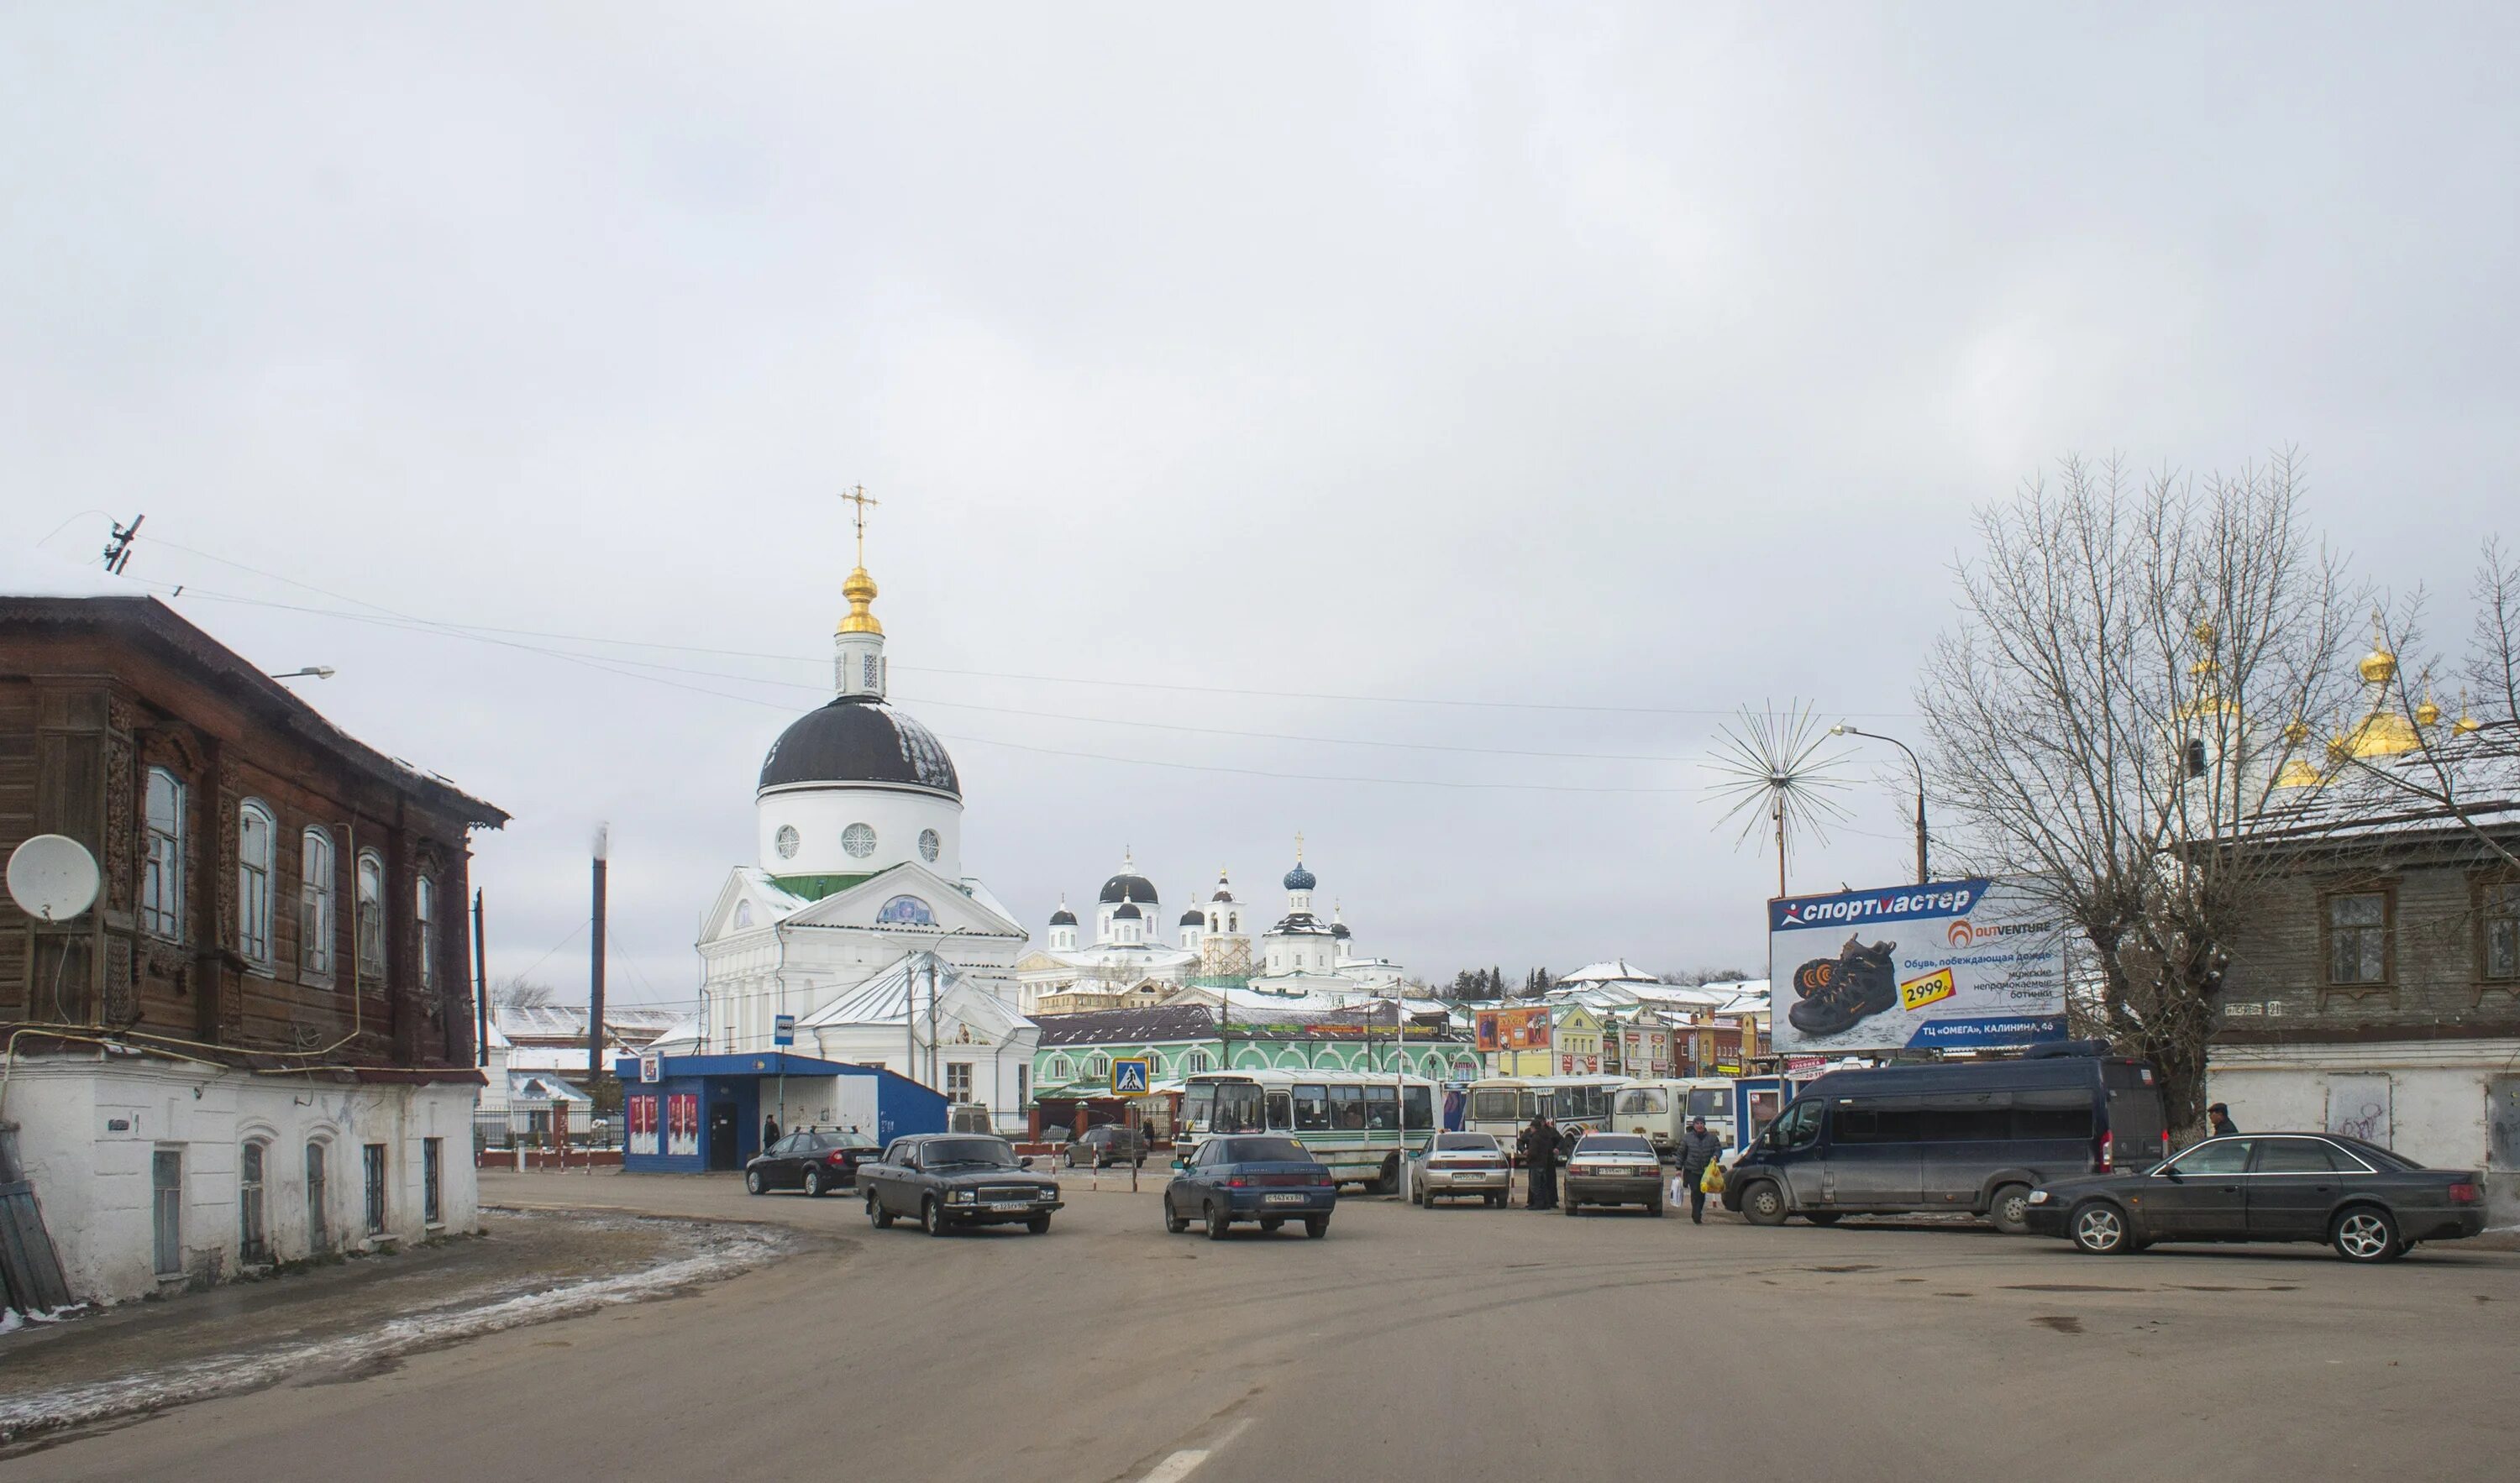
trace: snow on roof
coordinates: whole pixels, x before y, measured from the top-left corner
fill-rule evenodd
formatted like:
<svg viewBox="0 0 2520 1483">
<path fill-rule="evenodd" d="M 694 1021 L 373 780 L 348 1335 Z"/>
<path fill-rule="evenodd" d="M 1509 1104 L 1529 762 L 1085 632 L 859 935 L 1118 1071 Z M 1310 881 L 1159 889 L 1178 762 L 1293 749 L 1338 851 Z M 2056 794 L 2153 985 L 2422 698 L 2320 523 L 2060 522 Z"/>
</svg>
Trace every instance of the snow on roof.
<svg viewBox="0 0 2520 1483">
<path fill-rule="evenodd" d="M 2497 719 L 2463 734 L 2445 724 L 2424 747 L 2396 756 L 2348 762 L 2318 786 L 2276 789 L 2251 831 L 2262 835 L 2312 842 L 2458 831 L 2468 828 L 2456 817 L 2460 811 L 2479 826 L 2498 831 L 2520 830 L 2520 721 Z M 2442 801 L 2445 773 L 2457 810 Z"/>
<path fill-rule="evenodd" d="M 1634 966 L 1622 958 L 1590 965 L 1561 976 L 1557 981 L 1561 983 L 1617 982 L 1651 984 L 1659 981 L 1656 974 Z"/>
<path fill-rule="evenodd" d="M 844 992 L 799 1021 L 800 1028 L 824 1028 L 854 1025 L 905 1025 L 916 1005 L 922 1005 L 930 989 L 927 970 L 931 959 L 937 968 L 932 991 L 940 1002 L 967 983 L 966 975 L 948 961 L 924 952 L 907 953 L 891 966 Z M 1007 1009 L 994 993 L 979 989 L 960 1002 L 955 1012 L 968 1018 L 975 1009 L 985 1015 L 987 1007 L 996 1007 L 1007 1029 L 1030 1028 L 1034 1022 Z"/>
<path fill-rule="evenodd" d="M 153 594 L 138 580 L 107 572 L 97 563 L 76 563 L 33 548 L 0 548 L 0 597 L 24 598 L 80 598 L 112 597 L 149 599 Z"/>
<path fill-rule="evenodd" d="M 520 1045 L 531 1042 L 574 1041 L 582 1047 L 587 1034 L 589 1011 L 586 1006 L 557 1005 L 494 1005 L 492 1021 L 510 1043 Z M 636 1048 L 649 1044 L 684 1017 L 684 1011 L 667 1007 L 623 1005 L 608 1006 L 605 1018 L 608 1041 L 617 1045 Z"/>
<path fill-rule="evenodd" d="M 542 1045 L 511 1046 L 505 1062 L 510 1071 L 544 1071 L 584 1073 L 587 1063 L 586 1048 L 581 1044 L 573 1046 Z"/>
</svg>

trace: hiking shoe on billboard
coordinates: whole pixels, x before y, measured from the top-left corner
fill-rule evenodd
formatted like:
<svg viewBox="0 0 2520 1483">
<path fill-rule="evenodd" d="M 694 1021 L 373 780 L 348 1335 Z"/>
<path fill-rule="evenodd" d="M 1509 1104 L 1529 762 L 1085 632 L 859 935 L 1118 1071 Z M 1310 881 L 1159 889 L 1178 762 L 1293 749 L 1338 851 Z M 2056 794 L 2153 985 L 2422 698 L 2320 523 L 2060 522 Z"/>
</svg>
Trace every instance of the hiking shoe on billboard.
<svg viewBox="0 0 2520 1483">
<path fill-rule="evenodd" d="M 1894 943 L 1882 942 L 1867 948 L 1851 938 L 1824 987 L 1794 1004 L 1788 1011 L 1789 1024 L 1809 1035 L 1826 1037 L 1847 1031 L 1865 1019 L 1898 1005 Z"/>
<path fill-rule="evenodd" d="M 1799 967 L 1791 979 L 1797 998 L 1806 998 L 1824 989 L 1833 975 L 1839 960 L 1832 958 L 1811 960 Z"/>
</svg>

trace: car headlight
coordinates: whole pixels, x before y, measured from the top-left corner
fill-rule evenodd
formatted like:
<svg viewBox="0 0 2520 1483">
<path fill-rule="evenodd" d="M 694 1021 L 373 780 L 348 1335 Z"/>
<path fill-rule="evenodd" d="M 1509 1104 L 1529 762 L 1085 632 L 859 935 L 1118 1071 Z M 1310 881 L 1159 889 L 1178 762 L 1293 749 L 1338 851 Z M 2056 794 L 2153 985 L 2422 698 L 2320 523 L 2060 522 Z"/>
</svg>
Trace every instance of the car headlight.
<svg viewBox="0 0 2520 1483">
<path fill-rule="evenodd" d="M 1038 1191 L 1037 1198 L 1045 1200 L 1057 1200 L 1059 1196 L 1059 1188 L 1054 1185 Z"/>
<path fill-rule="evenodd" d="M 968 1190 L 952 1191 L 948 1196 L 949 1202 L 956 1203 L 968 1203 L 973 1201 L 975 1197 L 973 1191 Z"/>
<path fill-rule="evenodd" d="M 2035 1190 L 2028 1195 L 2028 1202 L 2035 1205 L 2047 1203 L 2049 1199 L 2049 1191 L 2043 1190 Z"/>
</svg>

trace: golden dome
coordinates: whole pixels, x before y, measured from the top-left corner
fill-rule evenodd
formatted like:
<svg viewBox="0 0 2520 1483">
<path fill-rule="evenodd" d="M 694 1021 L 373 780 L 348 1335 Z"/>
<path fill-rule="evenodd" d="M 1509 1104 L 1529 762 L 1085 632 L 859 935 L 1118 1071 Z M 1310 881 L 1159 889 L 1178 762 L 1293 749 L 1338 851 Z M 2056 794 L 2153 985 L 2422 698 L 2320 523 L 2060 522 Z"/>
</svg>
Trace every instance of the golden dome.
<svg viewBox="0 0 2520 1483">
<path fill-rule="evenodd" d="M 2419 726 L 2429 727 L 2439 723 L 2443 713 L 2441 709 L 2428 696 L 2415 709 L 2414 718 Z"/>
<path fill-rule="evenodd" d="M 2306 758 L 2297 757 L 2286 763 L 2279 772 L 2274 785 L 2279 788 L 2289 788 L 2318 786 L 2321 781 L 2319 773 Z"/>
<path fill-rule="evenodd" d="M 2283 729 L 2282 735 L 2285 742 L 2296 746 L 2307 741 L 2312 735 L 2312 729 L 2304 719 L 2297 717 Z"/>
<path fill-rule="evenodd" d="M 2462 736 L 2474 733 L 2482 728 L 2482 723 L 2470 715 L 2463 714 L 2453 725 L 2454 733 Z"/>
<path fill-rule="evenodd" d="M 2341 754 L 2363 758 L 2401 755 L 2419 749 L 2423 743 L 2415 728 L 2405 716 L 2389 711 L 2375 710 L 2331 748 Z"/>
<path fill-rule="evenodd" d="M 871 612 L 871 605 L 878 591 L 876 583 L 864 566 L 855 567 L 842 585 L 842 594 L 850 604 L 850 611 L 839 623 L 837 633 L 880 633 L 884 630 Z"/>
<path fill-rule="evenodd" d="M 2397 657 L 2385 649 L 2376 648 L 2360 661 L 2359 672 L 2365 683 L 2373 685 L 2385 685 L 2394 678 L 2397 668 Z"/>
</svg>

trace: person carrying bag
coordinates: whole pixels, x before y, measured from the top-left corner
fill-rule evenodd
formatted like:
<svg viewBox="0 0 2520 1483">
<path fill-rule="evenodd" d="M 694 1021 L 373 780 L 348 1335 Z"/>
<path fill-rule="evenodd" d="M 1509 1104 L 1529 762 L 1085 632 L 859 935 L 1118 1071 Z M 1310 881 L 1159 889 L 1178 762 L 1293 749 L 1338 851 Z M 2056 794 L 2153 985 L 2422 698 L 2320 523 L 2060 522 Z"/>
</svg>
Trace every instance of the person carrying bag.
<svg viewBox="0 0 2520 1483">
<path fill-rule="evenodd" d="M 1707 1129 L 1703 1117 L 1692 1118 L 1677 1152 L 1681 1175 L 1687 1183 L 1692 1223 L 1702 1225 L 1706 1194 L 1722 1191 L 1721 1141 Z"/>
</svg>

